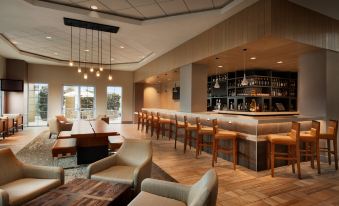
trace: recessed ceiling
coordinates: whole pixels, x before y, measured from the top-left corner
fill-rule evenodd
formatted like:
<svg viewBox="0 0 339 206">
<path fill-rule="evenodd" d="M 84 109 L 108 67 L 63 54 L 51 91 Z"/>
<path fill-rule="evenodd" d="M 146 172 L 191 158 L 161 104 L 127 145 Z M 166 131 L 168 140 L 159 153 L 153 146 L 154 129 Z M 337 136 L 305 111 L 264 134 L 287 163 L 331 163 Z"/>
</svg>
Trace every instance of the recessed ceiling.
<svg viewBox="0 0 339 206">
<path fill-rule="evenodd" d="M 234 71 L 242 70 L 244 66 L 244 54 L 243 49 L 247 48 L 245 59 L 245 64 L 247 69 L 252 68 L 266 69 L 270 69 L 284 71 L 298 71 L 298 60 L 301 55 L 317 50 L 319 50 L 319 48 L 296 42 L 290 40 L 273 37 L 267 37 L 247 44 L 240 47 L 234 48 L 213 56 L 211 56 L 195 63 L 199 64 L 208 65 L 208 73 L 213 74 Z"/>
<path fill-rule="evenodd" d="M 258 0 L 233 0 L 231 5 L 227 3 L 232 1 L 218 0 L 184 0 L 190 11 L 185 14 L 166 17 L 142 21 L 128 18 L 124 18 L 110 14 L 67 6 L 38 0 L 11 0 L 1 2 L 0 13 L 0 55 L 9 58 L 21 59 L 31 63 L 62 65 L 66 65 L 70 58 L 71 50 L 70 27 L 63 25 L 63 17 L 71 18 L 108 25 L 112 25 L 120 27 L 119 33 L 112 35 L 112 69 L 130 71 L 135 70 L 197 35 L 231 16 L 234 10 L 244 9 Z M 125 3 L 129 1 L 129 6 L 139 7 L 149 5 L 158 5 L 172 4 L 177 12 L 182 8 L 176 0 L 161 0 L 156 1 L 144 0 L 118 0 L 110 1 L 66 0 L 57 2 L 65 4 L 85 3 L 92 4 L 97 3 L 108 4 L 112 7 L 122 9 Z M 88 30 L 88 44 L 85 49 L 85 30 L 81 30 L 81 46 L 80 53 L 82 62 L 85 58 L 90 60 L 93 52 L 93 61 L 97 63 L 97 33 L 94 32 L 93 50 L 91 45 L 92 33 Z M 108 64 L 110 59 L 109 52 L 109 34 L 103 33 L 103 63 Z M 73 59 L 78 60 L 78 30 L 74 28 L 73 37 Z M 208 4 L 215 8 L 227 4 L 228 12 L 223 12 L 222 9 L 215 9 L 202 12 L 192 12 L 206 9 Z M 47 6 L 39 3 L 47 3 Z"/>
<path fill-rule="evenodd" d="M 39 0 L 45 2 L 49 2 L 81 8 L 89 10 L 94 10 L 100 12 L 111 14 L 118 15 L 125 17 L 133 18 L 141 20 L 158 18 L 184 14 L 197 12 L 221 8 L 233 1 L 234 0 Z"/>
</svg>

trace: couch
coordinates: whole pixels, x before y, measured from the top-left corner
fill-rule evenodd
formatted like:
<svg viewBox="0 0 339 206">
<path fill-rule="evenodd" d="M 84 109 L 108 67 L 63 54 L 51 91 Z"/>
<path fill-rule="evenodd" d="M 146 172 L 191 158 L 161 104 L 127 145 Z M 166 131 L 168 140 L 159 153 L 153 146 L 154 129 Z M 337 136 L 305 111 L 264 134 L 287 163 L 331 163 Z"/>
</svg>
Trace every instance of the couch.
<svg viewBox="0 0 339 206">
<path fill-rule="evenodd" d="M 0 149 L 0 206 L 12 206 L 21 205 L 63 184 L 64 184 L 64 170 L 59 167 L 36 166 L 25 164 L 17 159 L 9 147 L 4 149 Z"/>
<path fill-rule="evenodd" d="M 182 184 L 153 179 L 145 179 L 142 183 L 141 187 L 141 191 L 131 202 L 128 206 L 145 206 L 143 205 L 152 206 L 193 206 L 215 206 L 216 204 L 218 189 L 218 180 L 217 175 L 214 169 L 211 169 L 205 173 L 205 174 L 198 182 L 191 186 L 182 185 Z"/>
</svg>

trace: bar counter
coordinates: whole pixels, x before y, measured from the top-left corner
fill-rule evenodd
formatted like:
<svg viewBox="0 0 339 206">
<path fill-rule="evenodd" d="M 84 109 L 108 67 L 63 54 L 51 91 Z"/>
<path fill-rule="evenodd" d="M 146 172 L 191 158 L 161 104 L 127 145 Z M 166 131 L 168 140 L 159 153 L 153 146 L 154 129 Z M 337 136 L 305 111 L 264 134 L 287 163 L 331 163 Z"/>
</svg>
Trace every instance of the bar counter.
<svg viewBox="0 0 339 206">
<path fill-rule="evenodd" d="M 219 128 L 238 132 L 238 164 L 257 171 L 263 170 L 267 168 L 266 162 L 267 148 L 267 135 L 272 134 L 285 134 L 289 132 L 291 128 L 291 122 L 296 121 L 301 123 L 301 130 L 306 131 L 310 129 L 312 120 L 316 120 L 321 121 L 321 125 L 325 128 L 324 119 L 323 117 L 308 117 L 300 115 L 275 115 L 271 116 L 234 114 L 221 114 L 220 111 L 190 113 L 164 109 L 150 108 L 144 108 L 143 111 L 151 112 L 155 113 L 159 112 L 163 116 L 169 116 L 172 118 L 176 114 L 179 120 L 183 122 L 183 116 L 187 116 L 189 120 L 193 122 L 195 117 L 200 117 L 203 125 L 211 126 L 211 119 L 217 119 L 218 121 Z M 222 155 L 224 159 L 230 160 L 232 158 L 227 155 Z M 210 152 L 207 148 L 205 151 Z M 182 141 L 179 137 L 178 141 Z"/>
</svg>

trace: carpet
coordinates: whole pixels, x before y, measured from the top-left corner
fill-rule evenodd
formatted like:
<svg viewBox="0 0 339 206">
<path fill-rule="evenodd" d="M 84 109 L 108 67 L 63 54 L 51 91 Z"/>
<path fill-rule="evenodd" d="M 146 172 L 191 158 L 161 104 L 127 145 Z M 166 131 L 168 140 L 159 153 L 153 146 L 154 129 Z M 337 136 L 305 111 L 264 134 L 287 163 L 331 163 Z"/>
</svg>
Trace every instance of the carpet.
<svg viewBox="0 0 339 206">
<path fill-rule="evenodd" d="M 65 181 L 67 182 L 75 178 L 85 178 L 85 174 L 87 165 L 83 165 L 77 166 L 76 163 L 76 157 L 59 158 L 56 162 L 53 158 L 51 153 L 51 149 L 56 139 L 49 139 L 49 132 L 50 131 L 46 130 L 39 135 L 22 149 L 16 154 L 17 158 L 22 161 L 28 164 L 47 166 L 59 166 L 65 168 Z M 151 178 L 157 179 L 174 182 L 178 182 L 176 180 L 164 171 L 157 165 L 154 163 L 152 163 L 152 169 Z"/>
</svg>

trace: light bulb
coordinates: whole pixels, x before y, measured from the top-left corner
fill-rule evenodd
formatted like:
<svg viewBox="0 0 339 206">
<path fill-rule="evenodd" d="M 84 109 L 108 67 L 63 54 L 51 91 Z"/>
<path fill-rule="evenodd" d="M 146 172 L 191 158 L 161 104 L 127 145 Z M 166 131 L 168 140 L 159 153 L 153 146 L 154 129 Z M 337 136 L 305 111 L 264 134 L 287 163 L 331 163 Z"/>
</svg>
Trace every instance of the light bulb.
<svg viewBox="0 0 339 206">
<path fill-rule="evenodd" d="M 81 73 L 82 72 L 81 67 L 78 67 L 78 73 Z"/>
<path fill-rule="evenodd" d="M 100 77 L 100 72 L 98 70 L 96 73 L 97 78 L 98 77 Z"/>
<path fill-rule="evenodd" d="M 109 80 L 112 80 L 112 76 L 111 73 L 108 77 Z"/>
<path fill-rule="evenodd" d="M 102 66 L 98 69 L 101 71 L 103 71 L 103 67 Z"/>
<path fill-rule="evenodd" d="M 87 73 L 84 74 L 84 79 L 87 79 L 88 77 Z"/>
<path fill-rule="evenodd" d="M 90 69 L 90 72 L 94 72 L 94 68 L 92 66 Z"/>
<path fill-rule="evenodd" d="M 70 61 L 69 63 L 69 67 L 70 65 L 72 68 L 73 64 L 73 61 Z"/>
</svg>

